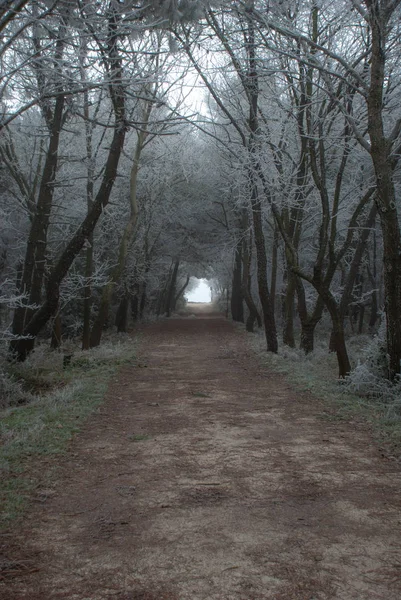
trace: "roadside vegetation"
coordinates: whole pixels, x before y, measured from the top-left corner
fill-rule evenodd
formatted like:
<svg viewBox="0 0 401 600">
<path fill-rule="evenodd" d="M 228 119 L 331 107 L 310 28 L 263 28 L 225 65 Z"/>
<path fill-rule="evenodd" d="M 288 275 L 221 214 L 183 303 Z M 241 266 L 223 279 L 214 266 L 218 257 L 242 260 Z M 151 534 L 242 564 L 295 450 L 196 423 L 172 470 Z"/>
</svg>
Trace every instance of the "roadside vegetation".
<svg viewBox="0 0 401 600">
<path fill-rule="evenodd" d="M 387 456 L 393 459 L 401 460 L 401 382 L 398 380 L 391 384 L 383 375 L 382 370 L 386 368 L 385 353 L 383 354 L 383 334 L 386 330 L 382 327 L 375 336 L 364 334 L 350 335 L 347 340 L 351 362 L 353 369 L 350 376 L 345 379 L 337 379 L 337 361 L 334 353 L 328 351 L 326 334 L 317 336 L 315 348 L 312 353 L 306 354 L 300 349 L 282 346 L 276 354 L 265 352 L 264 337 L 261 331 L 250 339 L 251 346 L 257 352 L 262 363 L 274 372 L 282 374 L 295 390 L 301 392 L 308 392 L 323 401 L 324 405 L 321 414 L 322 418 L 332 421 L 343 421 L 364 423 L 369 426 L 377 442 Z"/>
<path fill-rule="evenodd" d="M 3 371 L 1 378 L 3 407 L 6 401 L 9 408 L 3 408 L 0 424 L 0 529 L 21 515 L 30 499 L 51 493 L 53 482 L 57 476 L 56 463 L 52 457 L 66 453 L 72 439 L 89 417 L 102 403 L 110 380 L 123 364 L 135 359 L 135 342 L 126 335 L 122 341 L 120 335 L 118 340 L 111 337 L 101 346 L 89 351 L 82 351 L 70 345 L 71 352 L 67 355 L 39 345 L 26 362 L 12 366 L 7 374 Z"/>
</svg>

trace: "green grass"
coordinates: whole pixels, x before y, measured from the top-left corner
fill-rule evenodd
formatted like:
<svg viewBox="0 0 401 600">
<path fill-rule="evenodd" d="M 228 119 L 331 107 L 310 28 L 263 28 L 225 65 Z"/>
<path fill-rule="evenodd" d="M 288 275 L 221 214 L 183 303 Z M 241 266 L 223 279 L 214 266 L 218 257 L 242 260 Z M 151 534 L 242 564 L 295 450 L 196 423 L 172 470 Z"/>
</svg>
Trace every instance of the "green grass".
<svg viewBox="0 0 401 600">
<path fill-rule="evenodd" d="M 51 381 L 54 388 L 51 392 L 39 396 L 25 405 L 9 408 L 2 412 L 0 424 L 0 529 L 7 527 L 17 518 L 22 515 L 37 487 L 51 484 L 55 476 L 55 462 L 52 458 L 66 452 L 73 437 L 80 429 L 84 423 L 103 401 L 110 378 L 117 373 L 121 365 L 134 358 L 135 346 L 132 341 L 120 345 L 114 349 L 109 345 L 109 352 L 77 353 L 77 358 L 68 369 L 62 369 L 62 362 L 49 371 L 46 381 Z M 30 368 L 29 364 L 21 369 L 29 375 L 28 380 L 34 379 L 36 369 L 43 378 L 45 369 Z"/>
</svg>

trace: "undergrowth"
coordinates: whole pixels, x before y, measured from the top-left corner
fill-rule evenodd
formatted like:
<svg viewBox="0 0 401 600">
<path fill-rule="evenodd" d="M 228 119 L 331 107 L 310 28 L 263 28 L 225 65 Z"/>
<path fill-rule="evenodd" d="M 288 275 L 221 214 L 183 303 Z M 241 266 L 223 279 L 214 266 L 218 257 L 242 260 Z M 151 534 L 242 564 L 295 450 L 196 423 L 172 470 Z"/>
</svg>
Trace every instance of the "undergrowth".
<svg viewBox="0 0 401 600">
<path fill-rule="evenodd" d="M 6 386 L 8 394 L 18 391 L 16 404 L 1 411 L 0 432 L 0 529 L 21 515 L 37 487 L 51 485 L 55 463 L 50 458 L 66 451 L 69 443 L 85 421 L 102 402 L 110 379 L 117 371 L 121 365 L 134 358 L 135 344 L 128 337 L 124 342 L 111 340 L 90 351 L 74 350 L 68 368 L 63 368 L 63 354 L 39 346 L 26 362 L 12 367 L 12 378 Z M 36 389 L 36 395 L 32 391 L 32 387 Z"/>
<path fill-rule="evenodd" d="M 363 386 L 356 383 L 367 377 L 362 375 L 368 367 L 362 359 L 372 354 L 372 337 L 366 335 L 354 336 L 348 340 L 347 345 L 353 369 L 351 376 L 346 380 L 339 380 L 337 361 L 334 353 L 329 353 L 327 340 L 315 342 L 315 351 L 307 356 L 300 350 L 282 346 L 277 354 L 266 352 L 265 339 L 261 333 L 251 338 L 251 343 L 264 363 L 273 371 L 284 375 L 297 391 L 303 392 L 307 391 L 326 402 L 327 410 L 323 411 L 321 417 L 330 420 L 361 421 L 368 422 L 379 443 L 385 445 L 388 452 L 401 459 L 401 405 L 400 386 L 390 384 L 382 378 L 375 374 L 376 387 L 369 386 L 369 381 Z"/>
</svg>

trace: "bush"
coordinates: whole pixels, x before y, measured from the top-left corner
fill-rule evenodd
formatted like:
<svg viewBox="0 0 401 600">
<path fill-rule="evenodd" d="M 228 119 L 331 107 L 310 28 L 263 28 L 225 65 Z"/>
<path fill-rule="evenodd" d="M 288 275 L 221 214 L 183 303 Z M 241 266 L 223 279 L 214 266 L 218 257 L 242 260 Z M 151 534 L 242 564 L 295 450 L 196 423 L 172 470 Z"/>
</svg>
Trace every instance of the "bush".
<svg viewBox="0 0 401 600">
<path fill-rule="evenodd" d="M 25 390 L 21 381 L 16 380 L 14 376 L 9 374 L 5 369 L 3 365 L 0 365 L 0 410 L 10 406 L 15 406 L 27 403 L 32 400 L 33 396 Z"/>
<path fill-rule="evenodd" d="M 399 378 L 394 382 L 388 381 L 388 357 L 386 349 L 386 324 L 384 319 L 377 333 L 363 351 L 363 356 L 355 368 L 347 379 L 346 386 L 351 392 L 361 396 L 377 398 L 383 402 L 391 404 L 393 408 L 396 404 L 399 408 L 401 401 L 401 379 Z"/>
</svg>

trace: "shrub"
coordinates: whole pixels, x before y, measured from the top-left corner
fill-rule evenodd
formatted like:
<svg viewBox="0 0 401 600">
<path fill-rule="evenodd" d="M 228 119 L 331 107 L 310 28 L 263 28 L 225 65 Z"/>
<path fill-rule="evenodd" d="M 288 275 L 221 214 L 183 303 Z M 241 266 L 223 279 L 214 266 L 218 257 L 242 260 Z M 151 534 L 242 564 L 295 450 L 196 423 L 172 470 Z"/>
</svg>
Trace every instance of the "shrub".
<svg viewBox="0 0 401 600">
<path fill-rule="evenodd" d="M 395 405 L 400 406 L 401 398 L 401 379 L 399 378 L 393 382 L 388 381 L 388 357 L 386 349 L 386 324 L 384 319 L 377 333 L 363 351 L 362 359 L 358 361 L 358 364 L 347 379 L 346 386 L 352 393 L 367 397 L 373 397 L 378 399 L 385 403 L 389 403 L 394 408 Z"/>
</svg>

